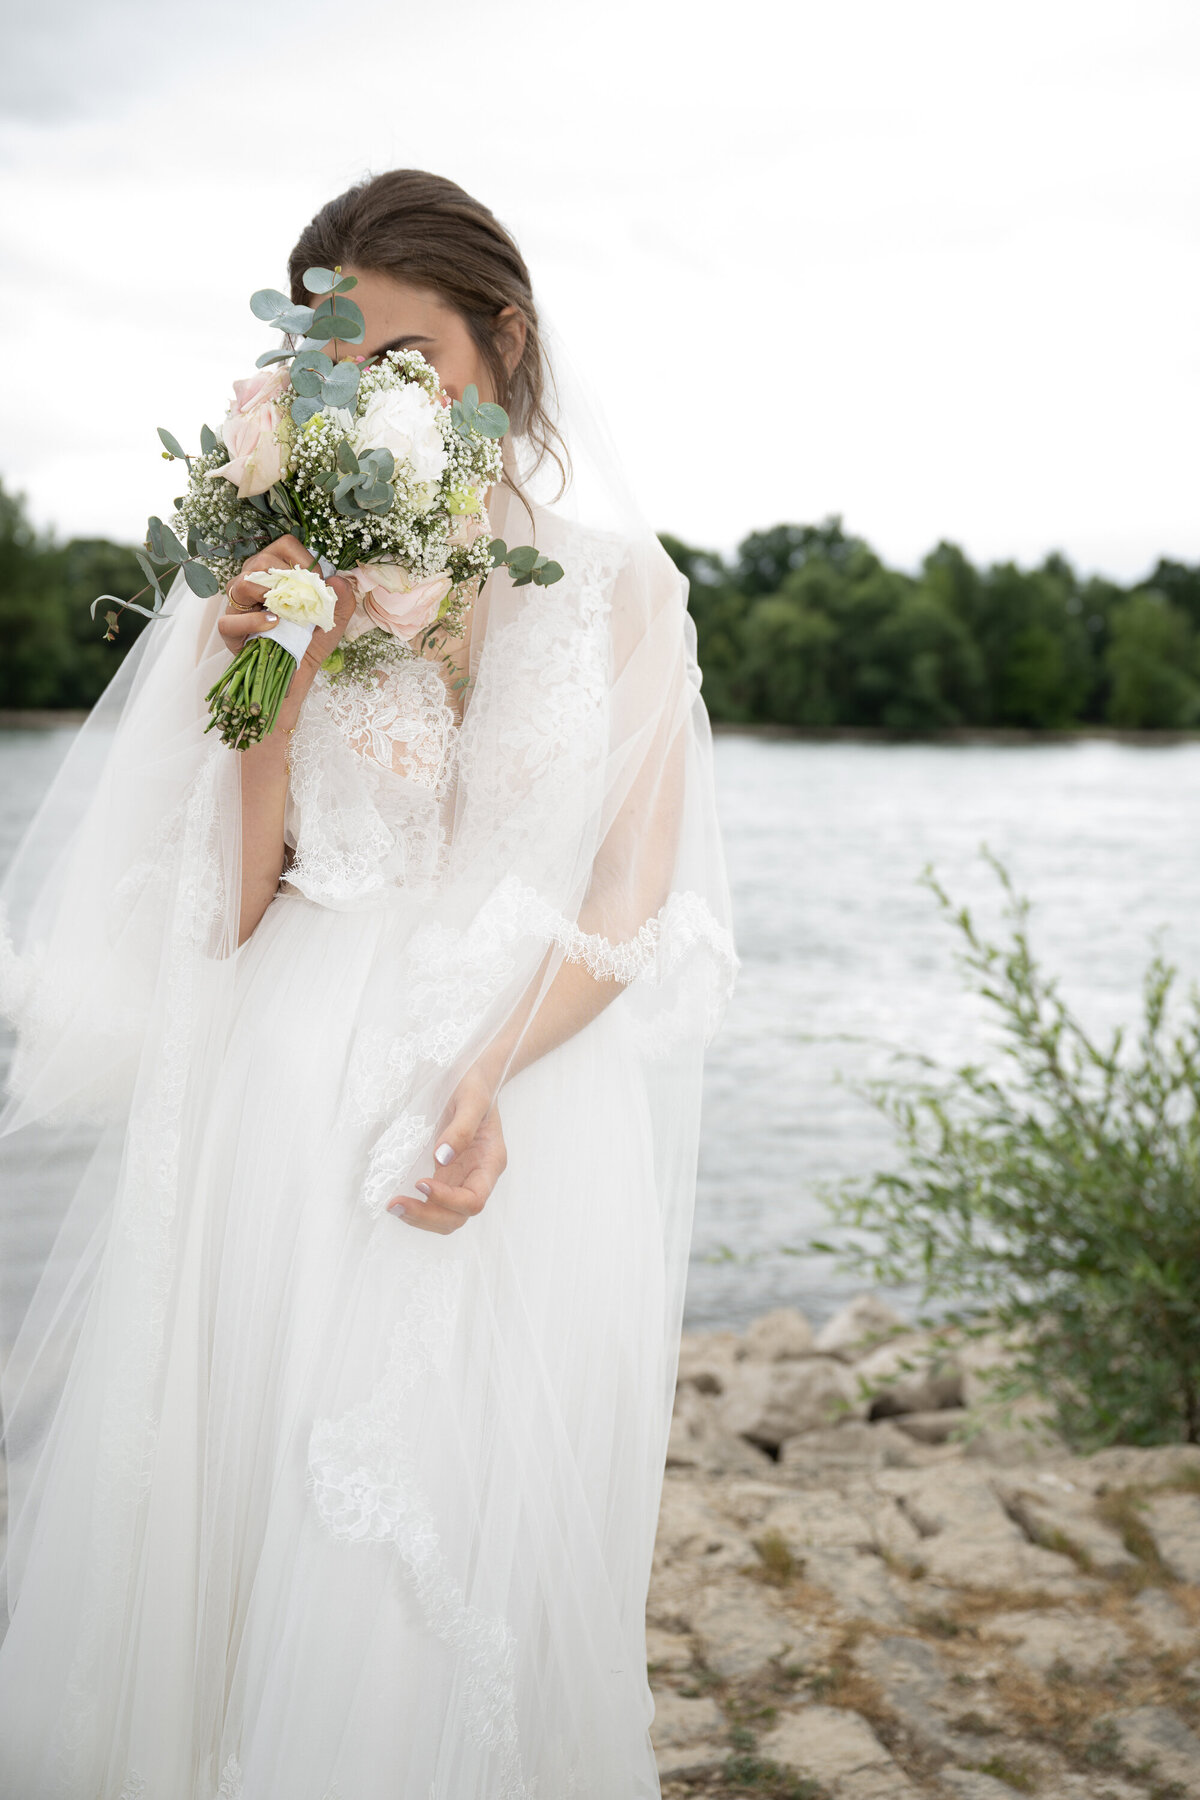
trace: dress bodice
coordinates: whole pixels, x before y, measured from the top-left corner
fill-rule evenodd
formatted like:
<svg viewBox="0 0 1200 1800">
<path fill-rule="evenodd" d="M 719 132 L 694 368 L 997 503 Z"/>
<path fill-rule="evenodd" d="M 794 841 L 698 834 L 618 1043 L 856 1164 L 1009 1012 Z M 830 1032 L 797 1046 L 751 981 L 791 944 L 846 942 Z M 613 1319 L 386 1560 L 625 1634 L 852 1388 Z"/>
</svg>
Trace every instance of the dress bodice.
<svg viewBox="0 0 1200 1800">
<path fill-rule="evenodd" d="M 285 813 L 285 840 L 293 857 L 282 883 L 323 904 L 344 908 L 379 903 L 389 889 L 426 890 L 438 880 L 443 865 L 454 795 L 456 754 L 462 712 L 444 678 L 442 662 L 418 656 L 379 667 L 367 683 L 318 673 L 303 704 L 292 740 L 290 778 Z"/>
</svg>

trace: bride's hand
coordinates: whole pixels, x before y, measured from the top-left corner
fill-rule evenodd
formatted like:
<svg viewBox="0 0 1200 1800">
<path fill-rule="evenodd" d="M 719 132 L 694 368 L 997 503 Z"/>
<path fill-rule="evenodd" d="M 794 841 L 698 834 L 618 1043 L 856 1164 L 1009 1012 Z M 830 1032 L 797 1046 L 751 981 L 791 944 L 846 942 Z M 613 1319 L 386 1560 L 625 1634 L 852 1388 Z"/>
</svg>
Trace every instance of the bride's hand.
<svg viewBox="0 0 1200 1800">
<path fill-rule="evenodd" d="M 444 1177 L 431 1177 L 414 1184 L 423 1198 L 399 1194 L 389 1203 L 388 1210 L 412 1224 L 444 1234 L 455 1231 L 481 1210 L 508 1161 L 498 1109 L 488 1084 L 473 1070 L 464 1075 L 451 1097 L 435 1138 L 439 1148 L 447 1145 L 454 1153 L 451 1159 L 434 1157 L 448 1170 Z"/>
<path fill-rule="evenodd" d="M 217 618 L 218 631 L 228 648 L 236 654 L 253 634 L 272 629 L 277 617 L 271 612 L 262 586 L 246 579 L 252 572 L 291 567 L 310 568 L 314 559 L 294 535 L 285 535 L 245 561 L 240 574 L 228 585 L 228 597 L 244 610 L 228 609 Z M 355 608 L 356 596 L 350 581 L 333 575 L 327 582 L 337 596 L 334 625 L 329 631 L 315 630 L 306 650 L 293 685 L 306 686 L 340 640 Z"/>
</svg>

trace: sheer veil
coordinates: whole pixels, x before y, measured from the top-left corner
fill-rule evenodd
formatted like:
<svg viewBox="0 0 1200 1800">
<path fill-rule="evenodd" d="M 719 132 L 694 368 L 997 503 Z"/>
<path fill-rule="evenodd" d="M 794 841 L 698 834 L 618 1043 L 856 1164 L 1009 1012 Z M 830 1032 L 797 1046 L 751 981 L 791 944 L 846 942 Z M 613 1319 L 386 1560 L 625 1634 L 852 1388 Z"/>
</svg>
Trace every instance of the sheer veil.
<svg viewBox="0 0 1200 1800">
<path fill-rule="evenodd" d="M 722 1018 L 737 968 L 714 793 L 711 741 L 685 587 L 630 490 L 596 405 L 555 331 L 544 334 L 573 478 L 564 496 L 548 463 L 523 482 L 535 521 L 508 488 L 492 490 L 491 529 L 511 544 L 533 541 L 566 571 L 557 585 L 514 587 L 505 570 L 493 571 L 473 609 L 467 699 L 448 788 L 401 777 L 410 810 L 402 837 L 384 822 L 377 769 L 315 716 L 296 732 L 286 830 L 296 856 L 271 907 L 318 906 L 331 915 L 328 977 L 357 995 L 349 1055 L 335 1070 L 337 1133 L 330 1166 L 351 1170 L 338 1255 L 352 1260 L 367 1314 L 401 1271 L 435 1300 L 493 1254 L 491 1281 L 522 1278 L 488 1209 L 449 1238 L 409 1230 L 386 1214 L 386 1202 L 431 1169 L 435 1132 L 456 1082 L 499 1043 L 514 1049 L 563 968 L 612 992 L 604 1012 L 582 1001 L 581 1021 L 618 1017 L 623 1078 L 653 1165 L 660 1267 L 653 1286 L 631 1281 L 629 1304 L 656 1308 L 650 1340 L 666 1348 L 644 1375 L 652 1390 L 647 1506 L 665 1455 L 692 1222 L 703 1050 Z M 16 1032 L 8 1096 L 0 1117 L 0 1396 L 8 1470 L 9 1532 L 4 1568 L 9 1607 L 18 1600 L 73 1390 L 91 1371 L 97 1505 L 90 1555 L 128 1567 L 162 1424 L 164 1335 L 175 1303 L 179 1262 L 205 1165 L 205 1120 L 195 1114 L 239 1032 L 267 1033 L 271 1002 L 246 974 L 257 931 L 239 946 L 241 827 L 238 756 L 208 731 L 205 694 L 229 657 L 216 626 L 226 598 L 201 599 L 176 579 L 162 617 L 146 627 L 74 739 L 0 883 L 0 1010 Z M 355 1394 L 336 1337 L 322 1347 L 321 1404 L 336 1418 Z M 337 1459 L 336 1431 L 311 1446 L 310 1492 Z M 528 470 L 532 448 L 517 440 L 512 454 Z"/>
</svg>

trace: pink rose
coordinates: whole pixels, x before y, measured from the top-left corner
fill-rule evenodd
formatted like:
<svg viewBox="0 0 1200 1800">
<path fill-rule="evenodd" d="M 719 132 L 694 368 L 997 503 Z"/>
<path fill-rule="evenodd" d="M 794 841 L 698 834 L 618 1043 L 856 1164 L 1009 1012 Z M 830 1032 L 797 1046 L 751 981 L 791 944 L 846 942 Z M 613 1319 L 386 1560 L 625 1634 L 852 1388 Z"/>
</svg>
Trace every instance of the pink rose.
<svg viewBox="0 0 1200 1800">
<path fill-rule="evenodd" d="M 357 587 L 364 613 L 373 625 L 386 629 L 401 639 L 409 640 L 435 620 L 443 601 L 451 590 L 453 584 L 450 575 L 437 576 L 413 583 L 399 564 L 379 563 L 358 566 L 350 577 Z"/>
<path fill-rule="evenodd" d="M 278 398 L 291 380 L 286 367 L 276 367 L 251 378 L 234 383 L 234 405 L 221 427 L 221 436 L 230 455 L 230 461 L 218 469 L 208 471 L 210 476 L 221 476 L 237 484 L 238 498 L 265 493 L 283 475 L 284 447 L 279 434 L 286 413 Z"/>
</svg>

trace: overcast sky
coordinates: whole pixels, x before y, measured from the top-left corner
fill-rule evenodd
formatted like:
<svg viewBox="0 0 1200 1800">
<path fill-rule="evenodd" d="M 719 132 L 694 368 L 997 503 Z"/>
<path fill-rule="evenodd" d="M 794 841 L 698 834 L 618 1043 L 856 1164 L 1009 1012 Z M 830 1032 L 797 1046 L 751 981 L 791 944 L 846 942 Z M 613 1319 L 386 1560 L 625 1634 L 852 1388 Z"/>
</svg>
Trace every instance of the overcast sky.
<svg viewBox="0 0 1200 1800">
<path fill-rule="evenodd" d="M 1061 548 L 1082 568 L 1135 578 L 1162 554 L 1199 561 L 1200 9 L 1184 0 L 863 0 L 668 4 L 641 0 L 354 4 L 53 0 L 9 17 L 0 127 L 6 332 L 0 478 L 25 492 L 39 524 L 135 539 L 178 486 L 153 436 L 160 422 L 190 442 L 269 342 L 245 305 L 252 288 L 283 284 L 288 247 L 318 205 L 363 174 L 392 166 L 426 166 L 462 182 L 515 231 L 552 320 L 602 394 L 646 511 L 660 529 L 721 549 L 752 529 L 839 512 L 891 562 L 910 567 L 941 537 L 959 541 L 974 558 L 1031 560 Z M 635 410 L 621 401 L 634 371 L 642 394 Z"/>
</svg>

